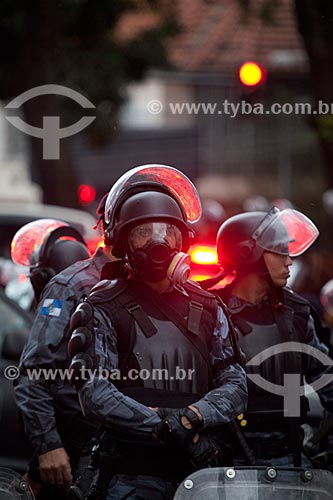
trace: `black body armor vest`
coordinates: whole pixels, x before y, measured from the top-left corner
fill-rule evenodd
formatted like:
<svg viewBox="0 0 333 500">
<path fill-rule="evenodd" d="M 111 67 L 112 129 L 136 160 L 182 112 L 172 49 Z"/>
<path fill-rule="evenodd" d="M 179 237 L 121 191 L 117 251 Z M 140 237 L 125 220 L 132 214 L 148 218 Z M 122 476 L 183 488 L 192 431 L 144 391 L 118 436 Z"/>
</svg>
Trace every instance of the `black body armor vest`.
<svg viewBox="0 0 333 500">
<path fill-rule="evenodd" d="M 238 330 L 238 338 L 240 347 L 245 354 L 248 362 L 256 355 L 275 345 L 290 341 L 303 343 L 309 316 L 309 308 L 306 301 L 287 289 L 283 289 L 278 301 L 275 297 L 256 305 L 246 307 L 231 317 Z M 284 402 L 283 397 L 264 390 L 248 378 L 249 399 L 246 414 L 247 424 L 244 430 L 249 431 L 265 431 L 282 430 L 288 423 L 284 417 Z M 284 386 L 284 373 L 304 373 L 304 365 L 305 361 L 300 353 L 282 353 L 268 357 L 256 366 L 246 365 L 246 373 L 251 374 L 259 374 L 262 378 L 279 386 Z M 307 398 L 301 397 L 301 419 L 304 420 L 308 406 Z M 228 303 L 230 291 L 229 286 L 225 289 L 219 291 L 219 295 Z"/>
<path fill-rule="evenodd" d="M 194 284 L 188 282 L 184 287 L 187 295 L 176 290 L 157 294 L 144 284 L 133 280 L 104 281 L 90 294 L 88 301 L 94 306 L 101 308 L 110 319 L 116 331 L 121 381 L 114 382 L 118 389 L 125 394 L 148 406 L 181 407 L 197 401 L 212 388 L 212 372 L 209 353 L 212 336 L 216 322 L 217 301 L 213 295 L 202 290 Z M 133 373 L 141 373 L 135 381 L 132 376 Z"/>
</svg>

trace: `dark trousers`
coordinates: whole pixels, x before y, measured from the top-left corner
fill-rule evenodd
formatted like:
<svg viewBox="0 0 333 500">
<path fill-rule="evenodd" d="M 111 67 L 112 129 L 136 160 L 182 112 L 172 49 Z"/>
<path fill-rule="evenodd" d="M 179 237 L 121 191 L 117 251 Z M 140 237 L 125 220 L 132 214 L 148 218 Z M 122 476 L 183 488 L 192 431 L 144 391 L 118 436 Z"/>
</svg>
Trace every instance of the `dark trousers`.
<svg viewBox="0 0 333 500">
<path fill-rule="evenodd" d="M 114 476 L 111 481 L 106 500 L 172 500 L 179 484 L 175 482 L 168 482 L 157 476 L 139 475 L 128 475 L 120 474 Z"/>
</svg>

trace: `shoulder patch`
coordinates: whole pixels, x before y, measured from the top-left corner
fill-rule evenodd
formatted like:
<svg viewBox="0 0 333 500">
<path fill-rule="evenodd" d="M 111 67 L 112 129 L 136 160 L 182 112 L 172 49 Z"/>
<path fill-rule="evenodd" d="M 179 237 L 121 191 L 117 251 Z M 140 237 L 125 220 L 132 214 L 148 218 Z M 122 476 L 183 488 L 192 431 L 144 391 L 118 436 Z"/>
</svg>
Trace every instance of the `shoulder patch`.
<svg viewBox="0 0 333 500">
<path fill-rule="evenodd" d="M 59 317 L 61 313 L 62 309 L 62 300 L 56 299 L 45 299 L 42 304 L 42 306 L 40 312 L 41 315 Z"/>
</svg>

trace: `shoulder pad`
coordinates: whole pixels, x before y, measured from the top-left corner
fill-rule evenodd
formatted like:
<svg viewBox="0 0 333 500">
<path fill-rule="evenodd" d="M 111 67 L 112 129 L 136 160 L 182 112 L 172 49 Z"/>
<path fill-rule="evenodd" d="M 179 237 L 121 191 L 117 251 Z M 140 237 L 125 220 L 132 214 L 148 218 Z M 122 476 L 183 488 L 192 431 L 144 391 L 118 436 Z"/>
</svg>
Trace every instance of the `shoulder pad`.
<svg viewBox="0 0 333 500">
<path fill-rule="evenodd" d="M 214 290 L 214 294 L 219 297 L 219 298 L 225 302 L 227 300 L 229 293 L 229 289 L 227 285 L 226 287 L 222 287 Z"/>
<path fill-rule="evenodd" d="M 109 280 L 105 279 L 100 281 L 94 286 L 93 286 L 90 292 L 89 297 L 90 297 L 99 292 L 105 291 L 113 288 L 117 285 L 118 281 L 119 280 Z"/>
<path fill-rule="evenodd" d="M 77 275 L 83 271 L 84 270 L 89 268 L 91 263 L 89 259 L 83 261 L 79 261 L 66 268 L 58 274 L 53 278 L 52 277 L 52 281 L 62 284 L 67 285 L 72 281 L 76 279 Z M 80 279 L 79 276 L 78 279 Z"/>
<path fill-rule="evenodd" d="M 298 304 L 310 307 L 310 305 L 309 301 L 293 291 L 293 290 L 287 287 L 284 287 L 283 290 L 286 301 L 288 302 L 288 301 L 295 304 Z"/>
<path fill-rule="evenodd" d="M 197 282 L 190 280 L 188 280 L 183 286 L 184 286 L 184 288 L 187 292 L 197 294 L 202 297 L 208 299 L 216 299 L 215 295 L 201 288 L 199 284 Z"/>
<path fill-rule="evenodd" d="M 93 303 L 98 303 L 107 302 L 113 299 L 123 293 L 127 288 L 127 282 L 121 279 L 109 280 L 105 279 L 96 284 L 92 289 L 88 297 L 89 301 Z"/>
</svg>

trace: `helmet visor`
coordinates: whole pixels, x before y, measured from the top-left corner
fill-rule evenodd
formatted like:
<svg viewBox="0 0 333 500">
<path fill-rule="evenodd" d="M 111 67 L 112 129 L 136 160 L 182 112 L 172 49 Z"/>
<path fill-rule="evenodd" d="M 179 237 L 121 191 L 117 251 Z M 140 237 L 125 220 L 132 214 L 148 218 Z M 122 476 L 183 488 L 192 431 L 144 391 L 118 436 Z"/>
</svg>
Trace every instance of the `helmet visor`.
<svg viewBox="0 0 333 500">
<path fill-rule="evenodd" d="M 42 245 L 48 235 L 57 228 L 69 225 L 66 223 L 52 219 L 40 219 L 25 225 L 16 232 L 11 243 L 11 258 L 16 264 L 20 264 L 26 266 L 30 266 L 30 258 L 33 252 Z"/>
<path fill-rule="evenodd" d="M 175 249 L 179 251 L 182 247 L 182 238 L 180 229 L 172 224 L 157 222 L 146 222 L 148 223 L 140 224 L 132 229 L 129 234 L 129 245 L 132 251 L 142 248 L 149 242 L 155 242 L 166 243 L 173 250 Z"/>
<path fill-rule="evenodd" d="M 293 209 L 287 209 L 280 211 L 275 206 L 266 216 L 251 237 L 256 240 L 257 244 L 264 250 L 292 257 L 296 257 L 302 254 L 311 246 L 318 236 L 319 232 L 317 228 L 311 220 L 303 214 Z"/>
<path fill-rule="evenodd" d="M 146 165 L 137 167 L 130 170 L 120 177 L 112 187 L 106 201 L 104 218 L 106 223 L 113 227 L 116 207 L 119 200 L 126 191 L 135 186 L 156 184 L 158 186 L 166 188 L 175 198 L 181 206 L 188 222 L 193 223 L 197 221 L 201 215 L 201 205 L 199 196 L 192 182 L 188 179 L 186 175 L 173 167 L 162 165 Z"/>
</svg>

